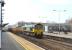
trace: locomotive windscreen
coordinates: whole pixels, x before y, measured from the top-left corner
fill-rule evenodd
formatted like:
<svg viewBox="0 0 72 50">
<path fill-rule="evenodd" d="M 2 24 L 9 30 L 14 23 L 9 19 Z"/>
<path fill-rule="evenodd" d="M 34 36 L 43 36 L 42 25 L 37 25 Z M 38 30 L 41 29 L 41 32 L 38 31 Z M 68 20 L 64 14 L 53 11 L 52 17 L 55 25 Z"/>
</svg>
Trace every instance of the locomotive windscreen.
<svg viewBox="0 0 72 50">
<path fill-rule="evenodd" d="M 35 29 L 43 29 L 43 25 L 39 23 L 35 25 Z"/>
</svg>

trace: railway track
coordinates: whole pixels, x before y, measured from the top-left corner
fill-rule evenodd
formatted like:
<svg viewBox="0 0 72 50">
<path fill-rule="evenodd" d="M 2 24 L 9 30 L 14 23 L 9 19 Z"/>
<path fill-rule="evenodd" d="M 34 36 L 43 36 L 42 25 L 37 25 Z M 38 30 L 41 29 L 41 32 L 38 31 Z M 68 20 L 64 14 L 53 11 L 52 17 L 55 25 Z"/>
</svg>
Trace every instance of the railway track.
<svg viewBox="0 0 72 50">
<path fill-rule="evenodd" d="M 68 38 L 60 37 L 47 35 L 43 37 L 47 39 L 52 39 L 58 41 L 64 42 L 72 44 L 72 39 Z"/>
<path fill-rule="evenodd" d="M 42 39 L 33 38 L 33 37 L 25 35 L 19 34 L 18 35 L 28 40 L 33 43 L 34 43 L 39 46 L 47 50 L 72 50 L 72 44 L 64 42 L 62 42 L 58 40 L 58 41 L 51 38 L 52 37 L 49 38 L 45 37 Z"/>
</svg>

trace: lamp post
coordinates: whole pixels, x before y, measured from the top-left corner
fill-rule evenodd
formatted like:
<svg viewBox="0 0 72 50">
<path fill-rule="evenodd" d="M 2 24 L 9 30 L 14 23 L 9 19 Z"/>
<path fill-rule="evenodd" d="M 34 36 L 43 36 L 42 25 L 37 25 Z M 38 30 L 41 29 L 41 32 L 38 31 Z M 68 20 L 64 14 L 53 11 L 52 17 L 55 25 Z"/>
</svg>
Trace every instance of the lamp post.
<svg viewBox="0 0 72 50">
<path fill-rule="evenodd" d="M 59 35 L 60 33 L 60 21 L 61 13 L 62 11 L 52 10 L 56 12 L 57 11 L 58 12 L 59 20 Z M 66 12 L 66 10 L 62 10 L 64 11 L 62 12 Z"/>
</svg>

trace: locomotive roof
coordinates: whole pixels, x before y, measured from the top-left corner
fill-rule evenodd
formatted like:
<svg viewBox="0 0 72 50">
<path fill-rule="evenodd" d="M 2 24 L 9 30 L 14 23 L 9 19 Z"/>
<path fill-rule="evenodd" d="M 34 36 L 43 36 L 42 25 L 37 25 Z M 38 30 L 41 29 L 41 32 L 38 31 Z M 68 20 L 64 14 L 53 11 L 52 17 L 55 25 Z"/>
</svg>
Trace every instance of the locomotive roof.
<svg viewBox="0 0 72 50">
<path fill-rule="evenodd" d="M 35 27 L 32 25 L 24 25 L 26 26 L 21 26 L 24 27 Z"/>
</svg>

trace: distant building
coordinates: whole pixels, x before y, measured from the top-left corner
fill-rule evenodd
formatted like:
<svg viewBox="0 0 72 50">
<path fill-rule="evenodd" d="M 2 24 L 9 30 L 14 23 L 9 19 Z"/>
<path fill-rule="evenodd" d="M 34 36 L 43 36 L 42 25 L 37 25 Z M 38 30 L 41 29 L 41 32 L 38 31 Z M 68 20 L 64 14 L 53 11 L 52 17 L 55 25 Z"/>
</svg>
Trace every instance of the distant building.
<svg viewBox="0 0 72 50">
<path fill-rule="evenodd" d="M 65 23 L 72 24 L 72 18 L 65 21 L 67 22 Z"/>
<path fill-rule="evenodd" d="M 72 30 L 72 18 L 65 21 L 67 22 L 65 23 L 70 24 L 71 28 L 71 32 Z"/>
</svg>

